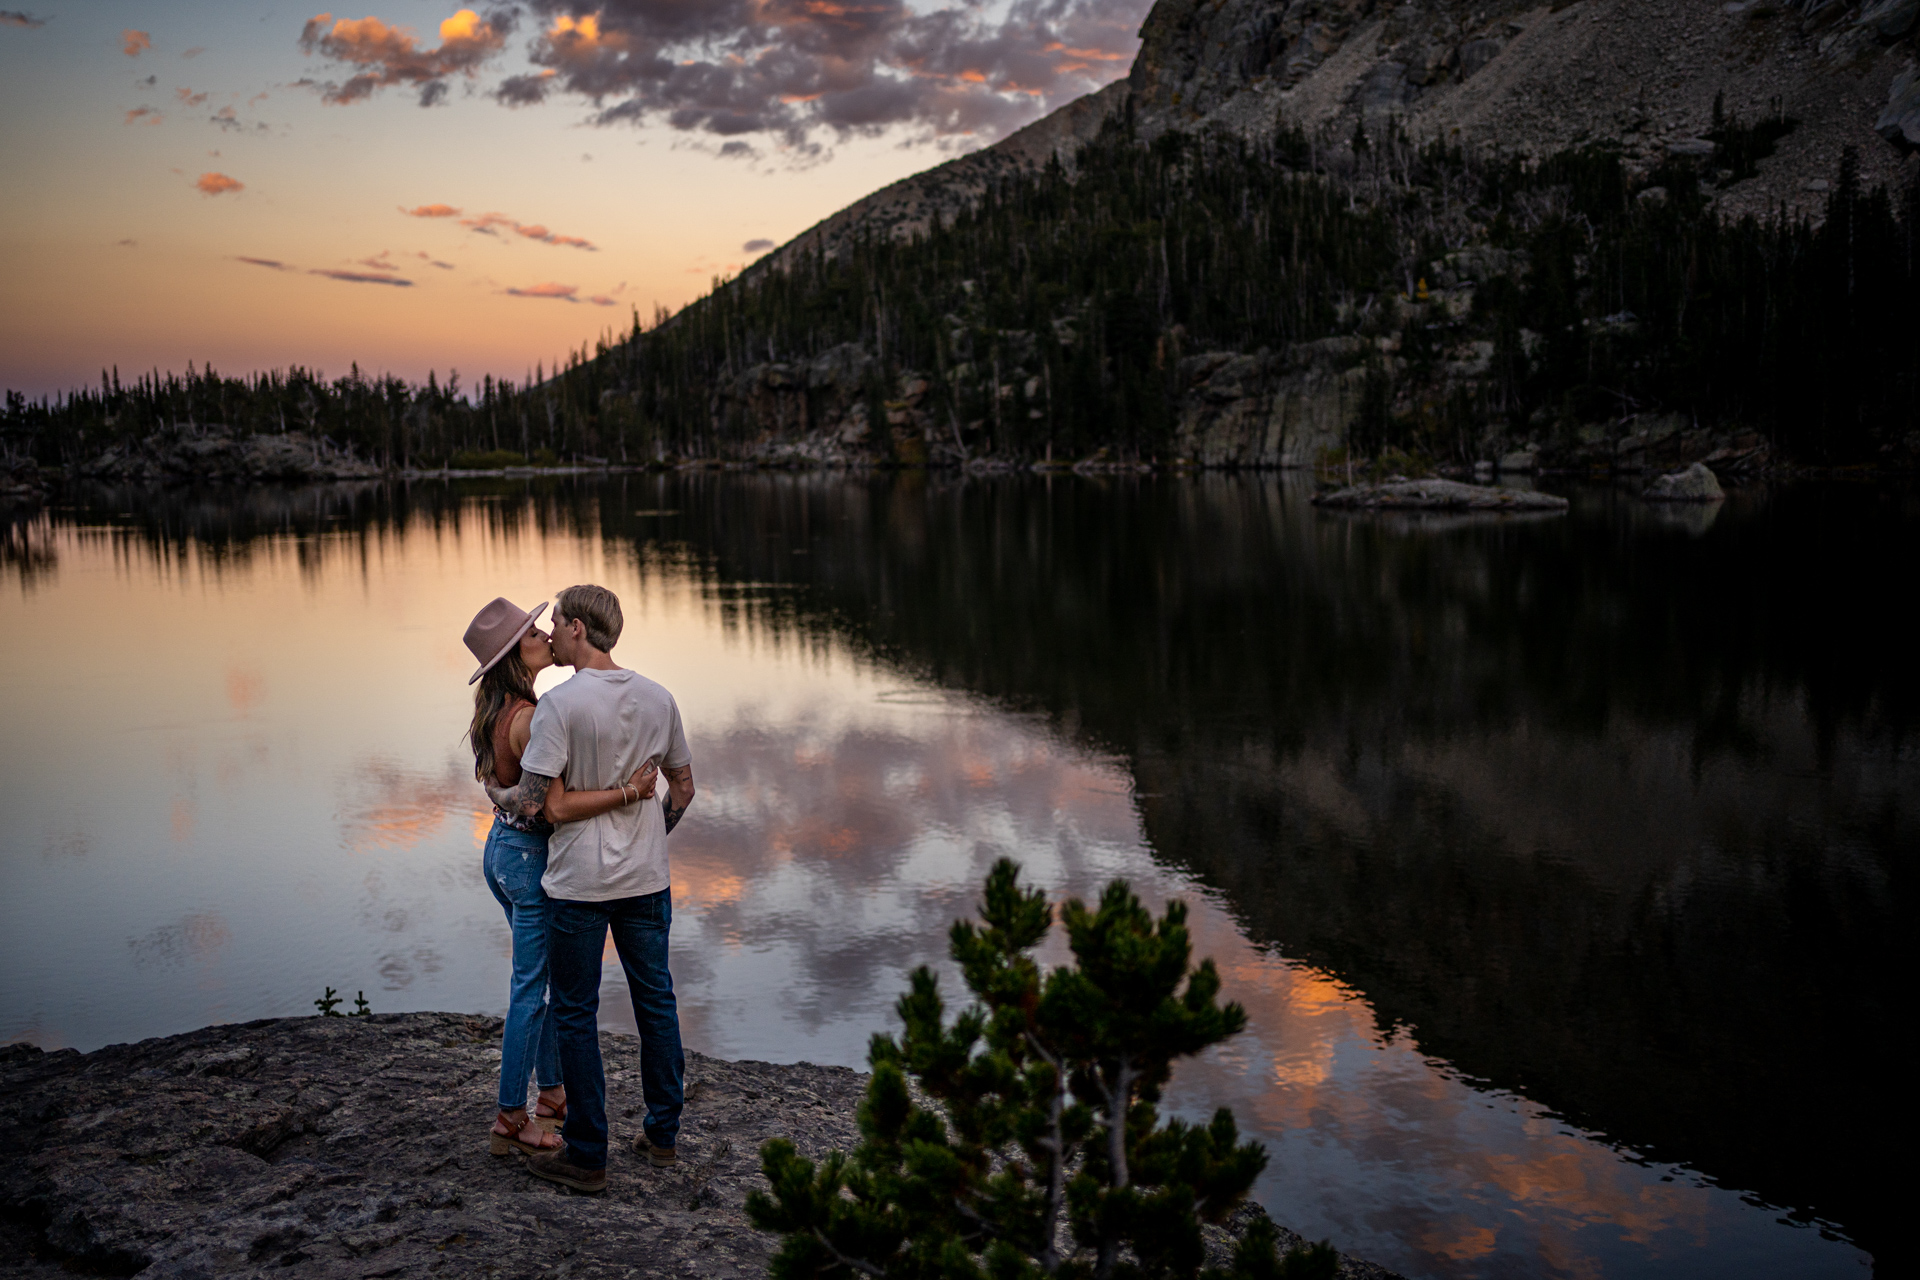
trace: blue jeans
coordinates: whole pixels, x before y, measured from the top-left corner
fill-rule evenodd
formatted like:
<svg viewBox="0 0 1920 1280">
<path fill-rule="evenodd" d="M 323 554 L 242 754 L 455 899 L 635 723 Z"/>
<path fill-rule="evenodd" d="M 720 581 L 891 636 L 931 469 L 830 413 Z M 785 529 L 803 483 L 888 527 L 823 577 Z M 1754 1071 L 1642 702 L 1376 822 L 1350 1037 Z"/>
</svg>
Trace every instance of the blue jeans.
<svg viewBox="0 0 1920 1280">
<path fill-rule="evenodd" d="M 548 855 L 548 835 L 519 831 L 496 819 L 485 844 L 484 871 L 488 886 L 505 911 L 512 937 L 512 974 L 509 1004 L 503 1034 L 498 1104 L 502 1110 L 526 1106 L 529 1074 L 541 1089 L 557 1087 L 562 1082 L 555 1023 L 548 1006 L 548 918 L 551 902 L 540 886 Z"/>
<path fill-rule="evenodd" d="M 604 1168 L 607 1157 L 606 1089 L 597 1018 L 602 960 L 609 928 L 626 976 L 642 1046 L 642 1086 L 646 1115 L 643 1127 L 650 1143 L 662 1147 L 675 1145 L 684 1099 L 684 1061 L 668 959 L 668 939 L 671 921 L 671 890 L 609 901 L 553 900 L 548 920 L 553 1019 L 557 1024 L 560 1065 L 568 1093 L 568 1118 L 562 1131 L 570 1163 L 586 1168 Z"/>
</svg>

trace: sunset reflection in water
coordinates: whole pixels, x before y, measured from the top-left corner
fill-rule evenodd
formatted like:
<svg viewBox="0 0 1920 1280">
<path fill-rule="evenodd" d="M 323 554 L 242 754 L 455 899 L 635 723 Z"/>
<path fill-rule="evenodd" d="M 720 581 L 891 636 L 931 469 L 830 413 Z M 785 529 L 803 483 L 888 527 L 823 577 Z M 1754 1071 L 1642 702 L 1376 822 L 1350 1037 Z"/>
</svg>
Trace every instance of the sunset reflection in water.
<svg viewBox="0 0 1920 1280">
<path fill-rule="evenodd" d="M 891 1009 L 914 965 L 934 963 L 953 1004 L 962 990 L 944 955 L 947 926 L 972 910 L 987 866 L 1009 854 L 1058 901 L 1125 876 L 1154 908 L 1176 895 L 1188 901 L 1197 954 L 1213 956 L 1251 1021 L 1247 1033 L 1177 1072 L 1169 1109 L 1196 1118 L 1228 1105 L 1274 1157 L 1258 1193 L 1283 1223 L 1414 1275 L 1858 1275 L 1864 1255 L 1669 1167 L 1637 1164 L 1519 1099 L 1463 1082 L 1336 980 L 1250 943 L 1227 901 L 1152 856 L 1132 766 L 1064 736 L 1050 721 L 936 687 L 750 606 L 754 588 L 701 586 L 667 543 L 644 548 L 514 516 L 508 499 L 353 532 L 275 533 L 215 547 L 55 516 L 31 534 L 41 559 L 6 583 L 0 661 L 35 678 L 16 683 L 11 706 L 34 746 L 14 735 L 4 780 L 11 889 L 0 909 L 0 1037 L 84 1048 L 218 1022 L 308 1013 L 322 986 L 366 991 L 375 1009 L 504 1010 L 508 941 L 478 864 L 489 821 L 461 749 L 471 663 L 459 640 L 471 612 L 496 593 L 530 606 L 576 580 L 608 584 L 626 603 L 627 631 L 614 656 L 674 690 L 692 743 L 701 797 L 674 839 L 674 967 L 688 1045 L 714 1055 L 863 1065 L 869 1035 L 897 1025 Z M 617 964 L 608 959 L 604 1024 L 631 1031 Z M 58 663 L 27 621 L 62 620 Z"/>
</svg>

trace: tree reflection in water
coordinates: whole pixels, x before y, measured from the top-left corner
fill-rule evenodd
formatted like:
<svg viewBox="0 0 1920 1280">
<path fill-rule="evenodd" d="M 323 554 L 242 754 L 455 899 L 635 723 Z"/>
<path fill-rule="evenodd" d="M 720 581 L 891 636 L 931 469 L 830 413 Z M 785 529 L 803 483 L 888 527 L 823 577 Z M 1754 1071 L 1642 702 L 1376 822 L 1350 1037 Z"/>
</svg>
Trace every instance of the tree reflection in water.
<svg viewBox="0 0 1920 1280">
<path fill-rule="evenodd" d="M 803 582 L 807 593 L 768 601 L 794 627 L 830 628 L 943 684 L 1034 710 L 1130 764 L 1154 852 L 1223 890 L 1251 936 L 1364 992 L 1384 1029 L 1401 1026 L 1468 1076 L 1531 1098 L 1619 1143 L 1845 1225 L 1888 1265 L 1898 1253 L 1894 1131 L 1908 1058 L 1896 977 L 1911 905 L 1910 853 L 1920 846 L 1920 764 L 1909 740 L 1920 695 L 1899 571 L 1920 552 L 1920 505 L 1909 491 L 1834 484 L 1735 498 L 1709 530 L 1674 525 L 1619 494 L 1580 491 L 1566 520 L 1383 525 L 1316 512 L 1301 486 L 1267 479 L 940 481 L 915 476 L 867 481 L 760 477 L 670 484 L 680 540 L 713 581 Z"/>
</svg>

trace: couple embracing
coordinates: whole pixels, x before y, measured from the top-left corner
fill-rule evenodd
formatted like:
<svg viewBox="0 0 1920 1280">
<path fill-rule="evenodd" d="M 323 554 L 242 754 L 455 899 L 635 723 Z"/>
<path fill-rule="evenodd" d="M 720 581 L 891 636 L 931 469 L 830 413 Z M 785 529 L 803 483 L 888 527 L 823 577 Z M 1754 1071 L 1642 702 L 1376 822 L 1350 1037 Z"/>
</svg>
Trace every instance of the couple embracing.
<svg viewBox="0 0 1920 1280">
<path fill-rule="evenodd" d="M 623 965 L 641 1041 L 645 1121 L 634 1147 L 658 1168 L 673 1164 L 684 1094 L 684 1061 L 668 959 L 671 898 L 666 838 L 694 796 L 690 757 L 677 706 L 666 689 L 610 659 L 623 624 L 618 598 L 602 586 L 569 586 L 555 598 L 550 636 L 536 625 L 545 602 L 529 613 L 498 597 L 476 615 L 465 636 L 480 663 L 470 737 L 477 775 L 496 807 L 484 854 L 485 877 L 512 927 L 512 984 L 503 1037 L 498 1109 L 488 1140 L 494 1154 L 524 1153 L 529 1173 L 585 1192 L 605 1189 L 609 1129 L 597 1015 L 602 960 L 608 932 Z M 536 673 L 552 665 L 571 666 L 575 674 L 541 699 L 532 689 Z M 655 802 L 658 775 L 667 779 L 667 799 Z M 535 1107 L 527 1107 L 529 1077 L 539 1088 Z"/>
</svg>

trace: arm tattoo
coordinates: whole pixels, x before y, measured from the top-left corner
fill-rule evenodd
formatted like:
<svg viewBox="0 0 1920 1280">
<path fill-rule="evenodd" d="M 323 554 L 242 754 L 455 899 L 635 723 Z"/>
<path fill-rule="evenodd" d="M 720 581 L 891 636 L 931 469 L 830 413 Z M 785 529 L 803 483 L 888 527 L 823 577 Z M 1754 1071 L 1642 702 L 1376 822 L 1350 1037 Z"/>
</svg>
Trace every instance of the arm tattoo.
<svg viewBox="0 0 1920 1280">
<path fill-rule="evenodd" d="M 507 803 L 501 805 L 502 808 L 528 817 L 536 816 L 541 812 L 554 778 L 523 770 L 520 782 L 505 794 Z"/>
<path fill-rule="evenodd" d="M 684 806 L 676 808 L 669 797 L 662 800 L 663 812 L 666 832 L 670 834 L 686 811 Z"/>
</svg>

